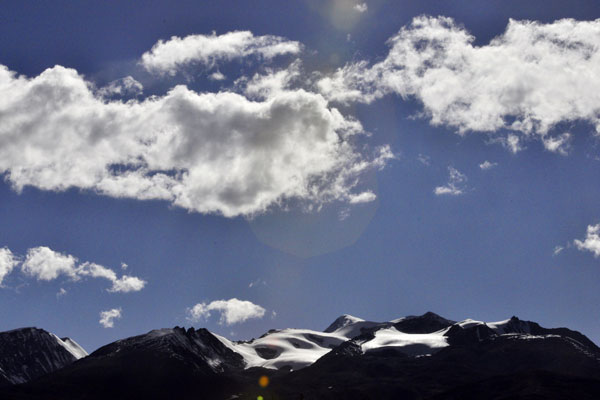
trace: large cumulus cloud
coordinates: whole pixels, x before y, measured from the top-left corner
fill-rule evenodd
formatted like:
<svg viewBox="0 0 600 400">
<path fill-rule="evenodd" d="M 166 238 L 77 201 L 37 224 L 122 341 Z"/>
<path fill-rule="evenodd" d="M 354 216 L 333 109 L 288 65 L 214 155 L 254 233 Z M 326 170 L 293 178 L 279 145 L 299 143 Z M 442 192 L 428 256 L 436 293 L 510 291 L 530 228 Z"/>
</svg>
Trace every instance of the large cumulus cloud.
<svg viewBox="0 0 600 400">
<path fill-rule="evenodd" d="M 359 176 L 367 168 L 381 165 L 391 155 L 386 147 L 363 154 L 352 144 L 354 137 L 362 132 L 361 124 L 333 109 L 321 95 L 300 89 L 281 89 L 258 101 L 233 92 L 200 93 L 183 86 L 176 86 L 163 95 L 125 101 L 118 100 L 108 101 L 94 86 L 75 70 L 56 65 L 33 77 L 20 76 L 0 65 L 0 155 L 0 171 L 17 191 L 28 185 L 47 190 L 64 190 L 74 187 L 116 197 L 165 200 L 191 211 L 229 216 L 248 215 L 265 211 L 268 207 L 293 197 L 314 204 L 335 200 L 349 201 L 362 194 L 352 192 Z"/>
<path fill-rule="evenodd" d="M 505 132 L 499 139 L 510 149 L 515 152 L 522 148 L 523 141 L 539 139 L 549 151 L 564 153 L 568 151 L 570 132 L 552 132 L 559 123 L 582 120 L 591 123 L 600 134 L 600 21 L 580 21 L 565 19 L 546 24 L 537 22 L 510 20 L 505 32 L 484 46 L 473 45 L 474 37 L 452 19 L 445 17 L 418 17 L 388 40 L 390 51 L 383 61 L 373 64 L 363 61 L 351 63 L 318 81 L 318 88 L 328 99 L 345 103 L 358 101 L 369 103 L 389 93 L 419 100 L 432 124 L 449 126 L 462 134 L 468 131 Z"/>
</svg>

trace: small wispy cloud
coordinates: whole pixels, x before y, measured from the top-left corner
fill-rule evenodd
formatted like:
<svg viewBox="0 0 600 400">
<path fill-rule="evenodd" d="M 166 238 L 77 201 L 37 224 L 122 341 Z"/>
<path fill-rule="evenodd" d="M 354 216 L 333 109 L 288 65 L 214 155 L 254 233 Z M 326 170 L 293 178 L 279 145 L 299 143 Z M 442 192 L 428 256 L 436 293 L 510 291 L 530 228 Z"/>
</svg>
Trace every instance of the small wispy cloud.
<svg viewBox="0 0 600 400">
<path fill-rule="evenodd" d="M 259 278 L 254 281 L 250 282 L 248 286 L 250 288 L 255 287 L 261 285 L 266 286 L 267 284 L 268 283 L 264 280 Z"/>
<path fill-rule="evenodd" d="M 559 254 L 564 250 L 564 246 L 556 245 L 553 251 L 553 256 L 557 256 Z"/>
<path fill-rule="evenodd" d="M 221 81 L 226 79 L 226 76 L 222 73 L 220 71 L 216 71 L 209 75 L 209 79 L 212 80 L 217 81 Z"/>
<path fill-rule="evenodd" d="M 426 166 L 430 166 L 431 164 L 431 160 L 429 156 L 425 155 L 420 153 L 417 157 L 417 160 Z"/>
<path fill-rule="evenodd" d="M 60 289 L 56 294 L 57 299 L 66 295 L 67 293 L 67 292 L 64 288 L 60 288 Z"/>
<path fill-rule="evenodd" d="M 435 195 L 451 195 L 455 196 L 463 194 L 465 189 L 465 182 L 467 181 L 467 177 L 463 174 L 453 167 L 448 167 L 449 175 L 449 180 L 447 184 L 443 186 L 439 186 L 434 189 Z"/>
<path fill-rule="evenodd" d="M 572 138 L 572 134 L 566 132 L 558 136 L 552 137 L 544 137 L 543 142 L 545 149 L 551 152 L 556 152 L 562 155 L 567 155 L 570 149 L 570 142 Z"/>
<path fill-rule="evenodd" d="M 368 6 L 367 3 L 358 3 L 360 4 L 356 4 L 353 8 L 360 13 L 363 13 L 367 11 L 368 10 Z"/>
<path fill-rule="evenodd" d="M 351 211 L 349 207 L 345 207 L 341 209 L 338 214 L 338 219 L 339 221 L 343 221 L 348 218 L 351 214 Z"/>
<path fill-rule="evenodd" d="M 100 312 L 100 318 L 99 323 L 105 328 L 113 328 L 114 326 L 114 321 L 117 319 L 121 319 L 122 315 L 122 309 L 120 308 L 113 308 L 113 309 L 105 311 Z"/>
<path fill-rule="evenodd" d="M 483 163 L 479 164 L 480 169 L 484 170 L 488 170 L 497 166 L 498 164 L 494 162 L 491 162 L 487 160 L 486 159 Z"/>
</svg>

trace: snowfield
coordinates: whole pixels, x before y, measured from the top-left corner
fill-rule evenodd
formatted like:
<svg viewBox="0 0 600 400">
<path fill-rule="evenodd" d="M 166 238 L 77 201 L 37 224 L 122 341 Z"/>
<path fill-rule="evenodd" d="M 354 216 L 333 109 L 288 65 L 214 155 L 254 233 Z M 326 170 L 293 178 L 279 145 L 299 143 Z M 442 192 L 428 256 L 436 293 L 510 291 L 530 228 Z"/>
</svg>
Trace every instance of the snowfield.
<svg viewBox="0 0 600 400">
<path fill-rule="evenodd" d="M 304 329 L 294 329 L 272 330 L 260 338 L 247 342 L 233 342 L 221 336 L 215 335 L 223 344 L 243 357 L 246 363 L 246 368 L 261 367 L 273 369 L 288 368 L 295 370 L 309 366 L 337 346 L 360 335 L 367 329 L 375 329 L 374 338 L 360 341 L 363 352 L 381 351 L 385 349 L 394 348 L 403 352 L 410 356 L 420 356 L 432 354 L 444 347 L 448 346 L 443 330 L 428 334 L 412 334 L 402 332 L 393 327 L 391 322 L 384 323 L 368 321 L 349 315 L 342 315 L 328 328 L 323 332 Z M 402 320 L 398 318 L 395 322 Z"/>
</svg>

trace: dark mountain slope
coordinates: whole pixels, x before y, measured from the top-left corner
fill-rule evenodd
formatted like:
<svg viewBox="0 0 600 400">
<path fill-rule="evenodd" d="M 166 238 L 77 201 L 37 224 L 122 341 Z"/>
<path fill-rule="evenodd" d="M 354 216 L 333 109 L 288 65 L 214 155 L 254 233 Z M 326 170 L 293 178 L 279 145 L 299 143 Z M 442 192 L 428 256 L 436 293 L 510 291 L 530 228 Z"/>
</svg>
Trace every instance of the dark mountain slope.
<svg viewBox="0 0 600 400">
<path fill-rule="evenodd" d="M 344 315 L 329 328 L 332 335 L 342 332 L 361 332 L 350 340 L 342 342 L 309 366 L 291 372 L 287 369 L 246 368 L 255 355 L 243 354 L 235 349 L 251 349 L 216 337 L 205 329 L 163 329 L 112 343 L 99 349 L 91 355 L 64 368 L 26 384 L 0 389 L 0 398 L 5 399 L 217 399 L 239 399 L 256 400 L 260 395 L 265 399 L 437 399 L 600 399 L 600 349 L 582 334 L 565 328 L 549 329 L 514 317 L 509 320 L 488 324 L 471 320 L 454 323 L 432 313 L 417 317 L 409 317 L 384 323 L 375 323 Z M 264 389 L 257 384 L 262 375 L 270 377 L 270 384 Z M 407 350 L 419 342 L 427 352 L 415 353 Z M 295 340 L 299 340 L 301 332 L 283 330 Z M 312 349 L 310 341 L 299 343 Z M 300 351 L 287 354 L 302 356 Z"/>
<path fill-rule="evenodd" d="M 369 333 L 345 343 L 324 356 L 311 366 L 275 380 L 267 393 L 274 398 L 333 399 L 422 399 L 437 398 L 510 399 L 529 398 L 534 399 L 600 398 L 600 352 L 592 342 L 589 347 L 571 337 L 581 338 L 579 333 L 567 329 L 562 331 L 565 335 L 557 335 L 558 329 L 545 336 L 513 333 L 499 335 L 485 325 L 476 325 L 464 329 L 454 324 L 447 332 L 451 345 L 430 356 L 422 357 L 410 357 L 399 352 L 361 352 L 361 342 L 371 340 Z M 259 392 L 255 392 L 243 399 L 249 399 Z"/>
<path fill-rule="evenodd" d="M 224 346 L 208 331 L 204 329 L 195 330 L 176 327 L 172 329 L 162 329 L 112 343 L 97 350 L 84 359 L 51 375 L 45 376 L 27 385 L 16 386 L 6 391 L 5 398 L 26 399 L 113 399 L 156 398 L 199 399 L 198 395 L 221 398 L 231 391 L 240 388 L 241 380 L 232 378 L 233 373 L 243 370 L 244 365 L 242 357 Z"/>
<path fill-rule="evenodd" d="M 42 329 L 32 328 L 22 328 L 0 333 L 0 386 L 26 382 L 67 366 L 86 354 L 82 348 L 69 338 L 60 339 L 55 335 Z"/>
</svg>

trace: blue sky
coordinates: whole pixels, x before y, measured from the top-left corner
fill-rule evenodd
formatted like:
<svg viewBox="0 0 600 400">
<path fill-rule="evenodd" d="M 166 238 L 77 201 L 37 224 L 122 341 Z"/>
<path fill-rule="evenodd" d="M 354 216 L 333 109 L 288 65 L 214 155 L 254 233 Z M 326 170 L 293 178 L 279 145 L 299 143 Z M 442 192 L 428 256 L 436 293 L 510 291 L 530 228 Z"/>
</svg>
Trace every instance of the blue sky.
<svg viewBox="0 0 600 400">
<path fill-rule="evenodd" d="M 600 343 L 600 237 L 600 190 L 599 99 L 600 81 L 600 6 L 590 2 L 456 2 L 310 1 L 288 2 L 146 2 L 108 6 L 105 2 L 65 3 L 8 2 L 0 9 L 0 174 L 0 317 L 0 330 L 34 325 L 76 340 L 89 351 L 120 338 L 175 325 L 203 327 L 234 339 L 248 339 L 272 328 L 295 327 L 323 329 L 343 312 L 378 321 L 431 311 L 452 319 L 502 320 L 514 315 L 551 327 L 568 326 Z M 117 309 L 121 315 L 104 326 L 99 321 L 101 312 Z"/>
</svg>

